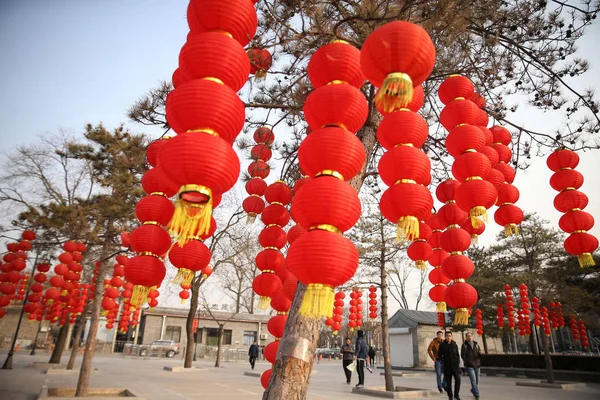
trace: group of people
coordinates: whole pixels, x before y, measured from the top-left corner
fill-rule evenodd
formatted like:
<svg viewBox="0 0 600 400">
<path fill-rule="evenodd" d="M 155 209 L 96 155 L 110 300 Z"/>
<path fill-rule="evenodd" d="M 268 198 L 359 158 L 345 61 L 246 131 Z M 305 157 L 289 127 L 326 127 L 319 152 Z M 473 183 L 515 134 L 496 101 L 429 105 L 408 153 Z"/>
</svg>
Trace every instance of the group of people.
<svg viewBox="0 0 600 400">
<path fill-rule="evenodd" d="M 350 385 L 352 374 L 351 364 L 356 363 L 355 369 L 358 375 L 358 383 L 355 387 L 360 388 L 364 387 L 365 374 L 364 371 L 365 367 L 372 373 L 372 366 L 375 362 L 375 349 L 372 347 L 367 347 L 364 337 L 364 331 L 358 330 L 354 347 L 353 348 L 351 338 L 346 338 L 345 343 L 341 348 L 343 369 L 346 377 L 346 383 Z"/>
<path fill-rule="evenodd" d="M 484 353 L 479 346 L 477 342 L 473 341 L 473 334 L 470 332 L 466 332 L 466 341 L 462 344 L 460 354 L 457 343 L 452 339 L 452 332 L 446 331 L 447 332 L 438 331 L 437 336 L 430 344 L 428 348 L 428 354 L 434 362 L 438 389 L 441 394 L 444 390 L 447 392 L 449 400 L 460 400 L 459 394 L 460 390 L 462 373 L 460 365 L 461 357 L 466 370 L 469 376 L 471 384 L 471 391 L 476 400 L 479 400 L 479 392 L 480 360 Z M 452 386 L 452 380 L 454 380 L 454 392 Z"/>
</svg>

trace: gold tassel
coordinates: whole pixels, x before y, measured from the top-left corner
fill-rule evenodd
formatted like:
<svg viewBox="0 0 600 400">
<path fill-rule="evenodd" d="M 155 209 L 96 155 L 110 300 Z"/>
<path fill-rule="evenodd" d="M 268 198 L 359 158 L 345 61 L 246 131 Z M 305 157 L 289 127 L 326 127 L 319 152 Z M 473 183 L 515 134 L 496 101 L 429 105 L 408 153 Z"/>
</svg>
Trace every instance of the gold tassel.
<svg viewBox="0 0 600 400">
<path fill-rule="evenodd" d="M 519 234 L 519 230 L 517 225 L 512 223 L 505 226 L 505 236 L 508 237 L 512 236 L 513 235 L 517 235 Z"/>
<path fill-rule="evenodd" d="M 427 269 L 427 265 L 425 261 L 423 260 L 418 260 L 414 262 L 417 269 L 423 270 Z"/>
<path fill-rule="evenodd" d="M 577 256 L 580 267 L 585 267 L 596 266 L 595 262 L 591 253 L 583 253 Z"/>
<path fill-rule="evenodd" d="M 406 107 L 412 100 L 413 94 L 413 88 L 412 81 L 409 75 L 399 72 L 395 72 L 387 75 L 382 84 L 375 97 L 375 102 L 378 107 L 387 113 L 393 112 L 397 109 Z"/>
<path fill-rule="evenodd" d="M 186 303 L 186 299 L 181 299 L 180 302 L 181 304 L 185 304 Z"/>
<path fill-rule="evenodd" d="M 103 312 L 102 310 L 101 316 L 105 317 L 106 316 L 107 316 L 109 312 L 108 310 L 104 310 Z"/>
<path fill-rule="evenodd" d="M 263 69 L 258 69 L 255 74 L 255 80 L 259 81 L 263 81 L 265 80 L 267 75 L 267 71 Z"/>
<path fill-rule="evenodd" d="M 177 237 L 179 246 L 184 246 L 192 237 L 207 234 L 210 229 L 212 210 L 212 192 L 210 189 L 200 185 L 184 185 L 180 190 L 174 214 L 169 224 L 169 231 Z M 206 195 L 208 199 L 205 203 L 194 203 L 184 200 L 181 196 L 187 192 L 195 192 Z"/>
<path fill-rule="evenodd" d="M 479 236 L 475 234 L 471 235 L 472 240 L 471 241 L 473 245 L 477 245 L 478 243 L 478 238 Z"/>
<path fill-rule="evenodd" d="M 246 223 L 249 224 L 253 224 L 255 222 L 257 215 L 256 213 L 248 213 L 247 216 Z"/>
<path fill-rule="evenodd" d="M 457 308 L 456 311 L 454 321 L 454 325 L 468 325 L 469 318 L 468 309 L 466 308 Z"/>
<path fill-rule="evenodd" d="M 446 304 L 445 302 L 437 302 L 436 305 L 436 312 L 445 312 L 447 311 Z"/>
<path fill-rule="evenodd" d="M 184 268 L 179 268 L 177 273 L 175 277 L 173 278 L 172 283 L 178 285 L 191 285 L 195 275 L 194 271 Z"/>
<path fill-rule="evenodd" d="M 477 206 L 473 208 L 472 208 L 469 213 L 472 226 L 472 227 L 476 229 L 480 227 L 484 222 L 488 222 L 488 216 L 486 208 L 482 206 Z"/>
<path fill-rule="evenodd" d="M 408 240 L 411 241 L 419 237 L 419 222 L 417 218 L 413 216 L 407 216 L 405 217 L 400 217 L 397 224 L 397 239 L 398 243 L 402 243 Z"/>
<path fill-rule="evenodd" d="M 262 296 L 259 298 L 258 307 L 258 308 L 264 310 L 268 309 L 271 300 L 270 297 Z"/>
<path fill-rule="evenodd" d="M 141 305 L 145 303 L 148 297 L 148 295 L 150 291 L 150 287 L 138 285 L 135 285 L 133 289 L 132 294 L 130 301 L 131 306 L 132 305 Z"/>
<path fill-rule="evenodd" d="M 307 287 L 299 312 L 303 316 L 316 319 L 324 317 L 327 318 L 331 318 L 333 314 L 333 310 L 332 305 L 333 305 L 335 296 L 333 288 L 327 285 L 311 283 Z"/>
</svg>

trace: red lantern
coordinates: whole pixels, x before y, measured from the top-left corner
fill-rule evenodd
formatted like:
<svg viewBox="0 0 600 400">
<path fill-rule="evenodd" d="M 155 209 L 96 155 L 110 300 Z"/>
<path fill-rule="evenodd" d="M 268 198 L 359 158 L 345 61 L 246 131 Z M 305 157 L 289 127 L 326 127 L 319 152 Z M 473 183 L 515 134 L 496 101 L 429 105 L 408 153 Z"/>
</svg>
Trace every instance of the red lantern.
<svg viewBox="0 0 600 400">
<path fill-rule="evenodd" d="M 490 182 L 480 179 L 476 179 L 463 182 L 456 192 L 456 202 L 461 209 L 468 212 L 473 226 L 478 227 L 480 223 L 478 217 L 482 217 L 483 221 L 487 221 L 487 210 L 495 204 L 497 196 L 497 192 L 495 188 Z"/>
<path fill-rule="evenodd" d="M 317 88 L 327 85 L 336 80 L 346 82 L 350 85 L 359 88 L 363 85 L 365 78 L 362 73 L 360 66 L 360 51 L 355 47 L 344 41 L 338 40 L 334 41 L 320 48 L 312 55 L 307 68 L 309 78 L 314 87 Z"/>
<path fill-rule="evenodd" d="M 416 113 L 405 110 L 399 110 L 386 116 L 381 122 L 377 130 L 377 138 L 382 147 L 388 151 L 398 145 L 405 144 L 411 144 L 416 148 L 422 147 L 428 136 L 428 126 L 423 117 Z"/>
<path fill-rule="evenodd" d="M 368 104 L 364 95 L 359 89 L 347 84 L 333 84 L 321 87 L 312 92 L 307 98 L 304 107 L 304 115 L 307 123 L 314 130 L 327 126 L 337 126 L 348 130 L 352 132 L 356 132 L 362 127 L 366 120 L 368 115 Z M 335 107 L 334 104 L 344 104 L 344 107 Z"/>
<path fill-rule="evenodd" d="M 272 369 L 268 369 L 262 373 L 260 380 L 262 385 L 264 389 L 267 389 L 273 371 Z"/>
<path fill-rule="evenodd" d="M 438 95 L 442 103 L 445 105 L 458 98 L 469 99 L 469 101 L 474 94 L 474 86 L 470 79 L 460 75 L 452 75 L 443 81 L 438 90 Z"/>
<path fill-rule="evenodd" d="M 257 18 L 256 11 L 252 3 L 246 0 L 233 0 L 226 3 L 216 0 L 191 0 L 188 6 L 187 13 L 187 18 L 190 29 L 190 35 L 198 33 L 214 31 L 222 33 L 231 36 L 243 46 L 246 46 L 255 35 L 258 23 Z"/>
<path fill-rule="evenodd" d="M 262 79 L 266 78 L 267 72 L 271 67 L 272 63 L 272 56 L 270 52 L 265 49 L 252 48 L 247 51 L 247 55 L 250 62 L 250 73 L 255 75 L 256 79 Z"/>
<path fill-rule="evenodd" d="M 397 236 L 398 239 L 405 239 L 412 240 L 419 236 L 419 221 L 427 219 L 433 206 L 433 200 L 429 191 L 426 187 L 415 183 L 405 182 L 401 182 L 387 189 L 384 193 L 380 201 L 380 209 L 385 218 L 398 225 Z"/>
<path fill-rule="evenodd" d="M 446 289 L 444 296 L 446 303 L 451 307 L 456 308 L 456 313 L 454 323 L 457 325 L 466 325 L 468 322 L 468 315 L 469 317 L 468 309 L 474 306 L 477 301 L 477 291 L 469 284 L 456 281 Z"/>
<path fill-rule="evenodd" d="M 594 266 L 595 262 L 592 255 L 599 245 L 598 239 L 594 236 L 586 232 L 574 232 L 565 240 L 564 245 L 565 250 L 570 254 L 577 256 L 579 263 L 581 267 L 590 266 Z"/>
<path fill-rule="evenodd" d="M 326 127 L 324 128 L 315 130 L 303 140 L 298 151 L 298 157 L 302 166 L 302 170 L 310 177 L 314 177 L 328 170 L 336 171 L 340 175 L 347 181 L 359 173 L 365 161 L 365 154 L 364 147 L 361 142 L 352 132 L 340 127 Z"/>
<path fill-rule="evenodd" d="M 409 104 L 413 96 L 413 87 L 419 85 L 426 80 L 433 69 L 435 58 L 435 48 L 431 39 L 425 30 L 419 26 L 408 22 L 396 21 L 384 25 L 378 28 L 369 35 L 365 41 L 361 50 L 361 67 L 367 79 L 375 86 L 379 88 L 375 101 L 385 112 L 391 112 Z"/>
<path fill-rule="evenodd" d="M 129 282 L 135 285 L 133 291 L 131 299 L 131 304 L 135 306 L 144 303 L 148 297 L 148 294 L 153 286 L 159 286 L 164 278 L 166 271 L 164 264 L 156 257 L 147 255 L 139 255 L 128 260 L 125 266 L 125 279 Z"/>
<path fill-rule="evenodd" d="M 252 285 L 254 291 L 260 296 L 258 306 L 261 309 L 266 309 L 270 303 L 270 299 L 276 296 L 282 289 L 282 283 L 279 277 L 273 273 L 263 273 L 254 278 Z"/>
<path fill-rule="evenodd" d="M 258 214 L 261 214 L 265 207 L 265 203 L 263 199 L 257 195 L 251 195 L 244 200 L 242 204 L 244 211 L 248 214 L 247 218 L 247 222 L 250 223 L 254 222 Z"/>
<path fill-rule="evenodd" d="M 184 82 L 178 82 L 177 88 L 181 87 L 187 81 L 205 79 L 217 79 L 235 91 L 239 91 L 246 82 L 251 69 L 248 57 L 240 43 L 229 36 L 216 32 L 206 32 L 201 34 L 191 35 L 183 46 L 179 55 L 179 65 L 185 72 Z"/>
</svg>

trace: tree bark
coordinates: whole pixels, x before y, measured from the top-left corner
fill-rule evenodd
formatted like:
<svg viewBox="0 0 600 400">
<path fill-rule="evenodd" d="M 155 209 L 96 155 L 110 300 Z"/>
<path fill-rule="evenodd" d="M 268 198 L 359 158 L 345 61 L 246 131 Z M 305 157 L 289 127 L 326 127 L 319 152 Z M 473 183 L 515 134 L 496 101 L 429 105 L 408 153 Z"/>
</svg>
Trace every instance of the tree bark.
<svg viewBox="0 0 600 400">
<path fill-rule="evenodd" d="M 554 378 L 552 360 L 550 354 L 548 342 L 548 338 L 544 332 L 541 332 L 540 337 L 541 335 L 542 344 L 544 352 L 544 357 L 547 375 L 547 382 L 550 383 L 554 383 Z"/>
<path fill-rule="evenodd" d="M 380 276 L 381 280 L 380 284 L 381 294 L 381 315 L 382 343 L 382 347 L 384 370 L 384 374 L 386 391 L 394 391 L 394 387 L 391 362 L 389 341 L 388 310 L 387 301 L 388 297 L 387 290 L 387 272 L 385 267 L 386 265 L 385 236 L 383 216 L 381 217 L 380 224 L 380 232 L 382 243 L 380 257 Z"/>
<path fill-rule="evenodd" d="M 50 359 L 49 363 L 55 364 L 59 364 L 61 360 L 62 354 L 64 350 L 68 333 L 69 325 L 68 320 L 67 323 L 60 328 L 59 334 L 57 338 L 55 346 Z"/>
<path fill-rule="evenodd" d="M 314 354 L 318 341 L 322 324 L 321 319 L 308 319 L 297 314 L 307 287 L 299 281 L 295 297 L 289 313 L 284 335 L 280 342 L 279 350 L 276 361 L 273 365 L 273 370 L 269 385 L 263 396 L 263 400 L 301 400 L 306 398 L 310 376 L 314 360 Z M 365 179 L 366 169 L 373 155 L 377 141 L 376 130 L 381 118 L 378 114 L 372 112 L 366 126 L 360 132 L 360 138 L 366 153 L 366 161 L 360 173 L 349 182 L 358 193 Z M 371 98 L 375 91 L 372 90 Z"/>
<path fill-rule="evenodd" d="M 73 345 L 71 351 L 71 352 L 67 366 L 66 370 L 73 370 L 75 361 L 80 348 L 80 343 L 84 333 L 87 316 L 88 307 L 86 307 L 80 317 L 76 325 L 75 329 L 75 333 L 73 341 Z"/>
<path fill-rule="evenodd" d="M 100 311 L 104 287 L 102 283 L 109 267 L 110 243 L 108 240 L 113 237 L 113 220 L 108 220 L 105 234 L 106 240 L 102 248 L 100 256 L 101 263 L 97 278 L 97 283 L 95 289 L 94 298 L 91 307 L 90 329 L 89 330 L 82 362 L 76 390 L 75 397 L 86 397 L 89 385 L 89 379 L 92 366 L 91 364 L 95 349 L 96 340 L 100 319 Z"/>
<path fill-rule="evenodd" d="M 314 360 L 314 354 L 317 347 L 322 323 L 321 319 L 310 319 L 299 315 L 297 311 L 303 299 L 307 287 L 300 281 L 291 307 L 283 337 L 280 342 L 279 350 L 276 361 L 273 365 L 273 370 L 269 385 L 263 396 L 263 400 L 301 400 L 306 398 L 310 376 Z"/>
<path fill-rule="evenodd" d="M 219 324 L 218 327 L 218 339 L 217 352 L 215 364 L 215 368 L 219 368 L 220 367 L 221 355 L 222 342 L 224 330 L 224 324 Z"/>
<path fill-rule="evenodd" d="M 194 358 L 195 342 L 195 337 L 193 327 L 194 320 L 196 316 L 198 307 L 199 284 L 194 283 L 192 286 L 191 295 L 191 299 L 190 306 L 186 322 L 186 328 L 187 344 L 186 348 L 184 364 L 184 368 L 192 368 L 192 363 Z"/>
</svg>

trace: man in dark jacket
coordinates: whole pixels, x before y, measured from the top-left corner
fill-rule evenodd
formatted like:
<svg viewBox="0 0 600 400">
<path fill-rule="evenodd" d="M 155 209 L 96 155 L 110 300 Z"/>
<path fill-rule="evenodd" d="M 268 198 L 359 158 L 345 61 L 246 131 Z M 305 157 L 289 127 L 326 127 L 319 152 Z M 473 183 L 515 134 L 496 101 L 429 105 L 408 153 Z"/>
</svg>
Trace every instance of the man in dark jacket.
<svg viewBox="0 0 600 400">
<path fill-rule="evenodd" d="M 259 355 L 259 347 L 256 341 L 255 340 L 251 346 L 250 346 L 248 354 L 249 356 L 249 360 L 251 367 L 252 371 L 253 370 L 255 366 L 255 362 Z"/>
<path fill-rule="evenodd" d="M 445 338 L 444 342 L 440 344 L 438 352 L 439 357 L 443 363 L 444 371 L 444 379 L 449 400 L 455 399 L 456 400 L 460 400 L 459 394 L 461 381 L 460 358 L 458 347 L 455 341 L 452 340 L 452 333 L 448 331 L 445 334 Z M 453 398 L 452 383 L 452 378 L 454 378 L 455 384 L 454 396 Z"/>
<path fill-rule="evenodd" d="M 473 336 L 471 332 L 466 332 L 466 339 L 461 348 L 461 358 L 462 358 L 466 369 L 469 376 L 472 388 L 471 391 L 476 400 L 479 400 L 479 391 L 478 387 L 480 372 L 480 360 L 482 355 L 484 354 L 481 350 L 477 342 L 473 341 Z"/>
<path fill-rule="evenodd" d="M 343 364 L 344 374 L 345 372 L 346 380 L 347 384 L 350 384 L 351 380 L 352 372 L 346 368 L 348 365 L 352 364 L 354 356 L 354 349 L 351 343 L 351 339 L 346 337 L 345 343 L 341 349 Z"/>
<path fill-rule="evenodd" d="M 364 387 L 364 373 L 365 361 L 367 357 L 367 347 L 366 343 L 364 339 L 364 331 L 358 329 L 357 336 L 355 347 L 355 359 L 357 360 L 357 364 L 356 369 L 358 374 L 359 380 L 358 384 L 355 386 L 358 388 Z"/>
</svg>

